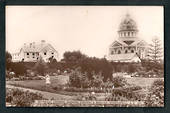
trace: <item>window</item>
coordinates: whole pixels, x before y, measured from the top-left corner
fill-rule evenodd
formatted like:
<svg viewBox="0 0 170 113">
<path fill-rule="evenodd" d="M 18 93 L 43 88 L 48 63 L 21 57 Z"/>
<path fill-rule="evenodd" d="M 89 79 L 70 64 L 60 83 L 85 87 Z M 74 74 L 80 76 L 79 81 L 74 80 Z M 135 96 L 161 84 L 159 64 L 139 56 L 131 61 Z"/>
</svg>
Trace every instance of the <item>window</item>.
<svg viewBox="0 0 170 113">
<path fill-rule="evenodd" d="M 130 36 L 130 32 L 128 32 L 128 36 Z"/>
<path fill-rule="evenodd" d="M 119 49 L 118 54 L 121 54 L 121 51 Z"/>
<path fill-rule="evenodd" d="M 125 54 L 126 53 L 129 51 L 125 50 Z"/>
<path fill-rule="evenodd" d="M 43 54 L 46 55 L 46 52 Z"/>
<path fill-rule="evenodd" d="M 134 53 L 134 50 L 131 50 L 131 53 Z"/>
<path fill-rule="evenodd" d="M 36 54 L 32 53 L 33 56 Z"/>
<path fill-rule="evenodd" d="M 55 54 L 53 52 L 50 54 Z"/>
<path fill-rule="evenodd" d="M 29 53 L 26 54 L 29 55 Z"/>
<path fill-rule="evenodd" d="M 114 53 L 114 51 L 111 51 L 111 55 L 115 54 Z"/>
</svg>

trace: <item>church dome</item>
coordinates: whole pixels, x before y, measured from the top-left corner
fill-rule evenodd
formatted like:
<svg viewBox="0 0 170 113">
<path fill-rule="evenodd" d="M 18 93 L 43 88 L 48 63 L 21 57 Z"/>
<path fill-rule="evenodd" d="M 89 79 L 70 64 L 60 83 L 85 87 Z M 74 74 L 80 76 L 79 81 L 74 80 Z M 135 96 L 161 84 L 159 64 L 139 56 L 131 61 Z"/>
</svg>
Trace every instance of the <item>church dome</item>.
<svg viewBox="0 0 170 113">
<path fill-rule="evenodd" d="M 124 20 L 120 23 L 119 30 L 120 31 L 137 31 L 137 27 L 136 22 L 132 19 L 131 19 L 129 14 L 127 14 L 125 18 L 126 19 L 122 19 Z"/>
</svg>

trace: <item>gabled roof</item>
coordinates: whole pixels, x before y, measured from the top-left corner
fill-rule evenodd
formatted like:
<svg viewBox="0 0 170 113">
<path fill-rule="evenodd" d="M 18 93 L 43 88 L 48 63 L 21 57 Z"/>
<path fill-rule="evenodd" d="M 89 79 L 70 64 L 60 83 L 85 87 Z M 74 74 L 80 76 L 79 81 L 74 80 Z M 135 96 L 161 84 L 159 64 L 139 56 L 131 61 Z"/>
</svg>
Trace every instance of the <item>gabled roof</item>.
<svg viewBox="0 0 170 113">
<path fill-rule="evenodd" d="M 113 45 L 117 43 L 118 44 L 125 46 L 127 46 L 127 44 L 120 40 L 116 40 L 109 46 L 111 47 L 115 46 Z"/>
<path fill-rule="evenodd" d="M 130 45 L 134 46 L 140 43 L 148 44 L 143 40 L 138 40 L 136 41 Z"/>
<path fill-rule="evenodd" d="M 52 51 L 58 52 L 50 45 L 52 44 L 44 43 L 32 43 L 30 44 L 29 44 L 22 46 L 21 50 L 20 48 L 20 53 L 21 51 L 26 52 L 40 52 L 45 49 L 49 49 L 50 48 L 54 50 Z"/>
<path fill-rule="evenodd" d="M 116 54 L 108 56 L 108 59 L 114 61 L 122 61 L 131 60 L 135 57 L 139 58 L 137 54 L 135 53 L 128 53 L 126 54 Z"/>
</svg>

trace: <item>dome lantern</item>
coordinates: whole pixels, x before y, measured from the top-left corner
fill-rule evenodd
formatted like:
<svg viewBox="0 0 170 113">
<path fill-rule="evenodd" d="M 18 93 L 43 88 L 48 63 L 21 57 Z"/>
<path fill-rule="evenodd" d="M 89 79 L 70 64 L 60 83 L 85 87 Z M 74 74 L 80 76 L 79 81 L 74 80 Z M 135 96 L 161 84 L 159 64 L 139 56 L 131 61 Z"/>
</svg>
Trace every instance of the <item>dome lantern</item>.
<svg viewBox="0 0 170 113">
<path fill-rule="evenodd" d="M 131 18 L 129 14 L 126 14 L 126 16 L 120 24 L 118 32 L 120 37 L 136 37 L 138 31 L 136 22 Z"/>
</svg>

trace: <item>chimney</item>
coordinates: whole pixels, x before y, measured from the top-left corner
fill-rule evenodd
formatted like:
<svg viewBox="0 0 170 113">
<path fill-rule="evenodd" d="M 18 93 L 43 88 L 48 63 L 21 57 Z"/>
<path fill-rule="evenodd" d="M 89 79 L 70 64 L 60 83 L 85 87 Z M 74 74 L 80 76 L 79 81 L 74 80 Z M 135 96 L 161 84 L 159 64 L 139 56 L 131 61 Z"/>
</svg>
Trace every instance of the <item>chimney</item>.
<svg viewBox="0 0 170 113">
<path fill-rule="evenodd" d="M 32 43 L 30 43 L 30 49 L 32 47 Z"/>
<path fill-rule="evenodd" d="M 41 45 L 44 45 L 45 44 L 45 40 L 41 40 Z"/>
<path fill-rule="evenodd" d="M 33 42 L 33 48 L 35 48 L 35 42 Z"/>
</svg>

